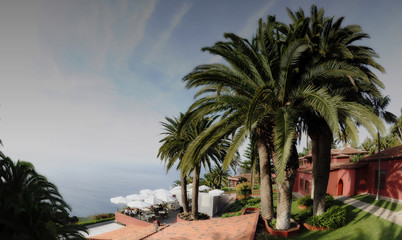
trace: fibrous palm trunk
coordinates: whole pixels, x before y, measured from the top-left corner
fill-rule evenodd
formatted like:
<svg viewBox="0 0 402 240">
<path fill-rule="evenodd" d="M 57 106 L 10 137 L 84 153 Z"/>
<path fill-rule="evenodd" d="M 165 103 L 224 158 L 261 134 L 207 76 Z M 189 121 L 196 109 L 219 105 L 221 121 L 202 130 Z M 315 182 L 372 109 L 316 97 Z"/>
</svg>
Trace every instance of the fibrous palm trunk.
<svg viewBox="0 0 402 240">
<path fill-rule="evenodd" d="M 298 164 L 298 156 L 295 142 L 292 146 L 292 151 L 286 166 L 284 175 L 282 180 L 279 182 L 277 178 L 277 217 L 276 228 L 282 230 L 291 228 L 290 227 L 291 205 L 293 188 L 295 180 L 297 174 Z M 279 166 L 276 163 L 275 158 L 273 156 L 275 167 Z"/>
<path fill-rule="evenodd" d="M 318 216 L 325 212 L 325 198 L 329 177 L 330 172 L 331 154 L 331 145 L 333 140 L 333 136 L 331 130 L 324 120 L 321 120 L 319 124 L 316 125 L 316 128 L 309 129 L 309 133 L 312 143 L 312 152 L 313 168 L 312 172 L 313 176 L 313 188 L 314 186 L 313 195 L 313 214 Z"/>
<path fill-rule="evenodd" d="M 188 201 L 187 194 L 187 182 L 186 175 L 182 170 L 181 173 L 181 195 L 183 210 L 186 213 L 190 212 L 189 211 Z"/>
<path fill-rule="evenodd" d="M 273 208 L 272 188 L 271 173 L 270 160 L 268 154 L 268 149 L 263 140 L 261 138 L 257 140 L 257 146 L 259 155 L 260 163 L 260 182 L 261 188 L 260 186 L 261 202 L 261 216 L 266 219 L 270 220 L 274 217 Z"/>
<path fill-rule="evenodd" d="M 193 178 L 192 197 L 192 217 L 194 220 L 198 219 L 198 196 L 199 182 L 200 166 L 199 168 L 198 166 L 194 168 Z"/>
</svg>

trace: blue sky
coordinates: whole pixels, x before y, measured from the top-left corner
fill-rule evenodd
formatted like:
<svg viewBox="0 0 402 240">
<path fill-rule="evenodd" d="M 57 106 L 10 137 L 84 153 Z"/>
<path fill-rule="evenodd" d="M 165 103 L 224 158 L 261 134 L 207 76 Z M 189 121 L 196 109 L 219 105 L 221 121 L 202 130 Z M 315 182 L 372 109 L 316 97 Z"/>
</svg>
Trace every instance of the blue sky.
<svg viewBox="0 0 402 240">
<path fill-rule="evenodd" d="M 160 166 L 160 161 L 156 158 L 161 130 L 160 122 L 167 116 L 172 116 L 185 111 L 192 102 L 194 91 L 185 89 L 181 79 L 197 65 L 219 61 L 220 59 L 199 51 L 203 47 L 213 45 L 216 41 L 223 40 L 223 32 L 232 32 L 250 39 L 256 28 L 259 18 L 275 14 L 280 21 L 288 22 L 286 7 L 296 10 L 301 6 L 307 14 L 312 3 L 325 8 L 327 16 L 345 16 L 345 23 L 361 25 L 372 38 L 361 43 L 375 49 L 380 56 L 379 62 L 386 68 L 387 74 L 379 75 L 387 87 L 383 94 L 390 95 L 392 102 L 388 110 L 399 116 L 402 100 L 401 92 L 402 34 L 401 28 L 402 18 L 402 2 L 392 1 L 291 1 L 287 0 L 275 1 L 130 1 L 0 1 L 0 75 L 0 138 L 4 142 L 3 152 L 15 159 L 29 160 L 45 171 L 57 167 L 66 167 L 84 163 L 116 162 Z"/>
</svg>

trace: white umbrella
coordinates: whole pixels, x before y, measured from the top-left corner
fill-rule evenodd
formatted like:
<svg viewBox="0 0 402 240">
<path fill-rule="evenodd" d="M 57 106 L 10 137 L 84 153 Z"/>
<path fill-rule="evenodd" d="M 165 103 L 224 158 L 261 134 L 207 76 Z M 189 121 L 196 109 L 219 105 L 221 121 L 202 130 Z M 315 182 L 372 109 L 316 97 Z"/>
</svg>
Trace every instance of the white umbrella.
<svg viewBox="0 0 402 240">
<path fill-rule="evenodd" d="M 224 191 L 217 189 L 213 190 L 212 190 L 208 192 L 210 195 L 215 196 L 219 196 L 223 194 L 224 192 Z"/>
<path fill-rule="evenodd" d="M 162 196 L 157 196 L 157 199 L 167 203 L 172 203 L 176 201 L 176 198 L 170 196 L 164 195 Z"/>
<path fill-rule="evenodd" d="M 211 188 L 205 185 L 201 185 L 200 187 L 199 185 L 199 191 L 206 191 L 211 189 Z"/>
<path fill-rule="evenodd" d="M 169 192 L 157 192 L 155 196 L 157 197 L 160 196 L 168 196 L 173 197 L 174 194 L 168 191 Z"/>
<path fill-rule="evenodd" d="M 140 190 L 140 194 L 147 195 L 154 195 L 154 191 L 149 189 L 142 189 L 144 190 Z"/>
<path fill-rule="evenodd" d="M 122 206 L 127 204 L 127 203 L 131 201 L 130 199 L 120 196 L 119 197 L 115 197 L 110 199 L 111 202 L 115 204 L 119 204 L 120 206 L 121 209 L 122 207 Z"/>
<path fill-rule="evenodd" d="M 145 202 L 139 201 L 131 201 L 133 202 L 129 202 L 127 205 L 130 207 L 135 208 L 148 208 L 152 206 L 153 205 Z"/>
<path fill-rule="evenodd" d="M 144 202 L 147 203 L 148 203 L 152 205 L 156 204 L 160 204 L 164 202 L 159 199 L 155 197 L 149 197 L 145 199 Z"/>
<path fill-rule="evenodd" d="M 154 190 L 156 196 L 161 195 L 166 195 L 170 196 L 168 195 L 172 196 L 172 193 L 169 191 L 165 189 L 156 189 L 158 190 Z"/>
<path fill-rule="evenodd" d="M 132 201 L 143 201 L 147 196 L 140 194 L 133 194 L 126 197 Z"/>
<path fill-rule="evenodd" d="M 181 190 L 181 186 L 177 186 L 173 188 L 169 191 L 172 193 L 178 190 Z"/>
<path fill-rule="evenodd" d="M 111 202 L 115 204 L 126 204 L 131 201 L 129 199 L 125 197 L 119 196 L 120 197 L 115 197 L 110 199 Z"/>
</svg>

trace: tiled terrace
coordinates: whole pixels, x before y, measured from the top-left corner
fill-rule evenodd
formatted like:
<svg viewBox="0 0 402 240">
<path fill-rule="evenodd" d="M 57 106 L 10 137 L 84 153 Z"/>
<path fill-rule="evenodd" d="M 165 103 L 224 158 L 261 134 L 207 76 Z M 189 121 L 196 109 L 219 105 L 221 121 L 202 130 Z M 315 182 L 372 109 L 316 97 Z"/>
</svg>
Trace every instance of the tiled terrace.
<svg viewBox="0 0 402 240">
<path fill-rule="evenodd" d="M 154 233 L 155 233 L 155 227 L 151 225 L 152 226 L 144 226 L 134 225 L 130 225 L 110 232 L 87 238 L 89 240 L 125 240 L 142 239 Z M 159 226 L 159 230 L 163 229 L 166 226 Z"/>
<path fill-rule="evenodd" d="M 184 240 L 188 239 L 195 240 L 209 240 L 222 239 L 231 240 L 240 239 L 245 240 L 249 239 L 252 240 L 254 237 L 258 220 L 259 214 L 258 212 L 248 213 L 248 214 L 235 217 L 225 218 L 214 218 L 210 220 L 183 222 L 178 222 L 160 231 L 145 239 L 160 240 Z"/>
</svg>

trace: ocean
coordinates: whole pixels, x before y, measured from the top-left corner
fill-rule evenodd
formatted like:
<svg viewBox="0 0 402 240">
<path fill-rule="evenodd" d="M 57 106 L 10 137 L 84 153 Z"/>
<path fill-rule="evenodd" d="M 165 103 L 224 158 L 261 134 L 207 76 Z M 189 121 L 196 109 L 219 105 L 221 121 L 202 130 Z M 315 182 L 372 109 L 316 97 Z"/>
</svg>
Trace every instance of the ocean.
<svg viewBox="0 0 402 240">
<path fill-rule="evenodd" d="M 156 164 L 154 165 L 144 165 L 121 163 L 108 163 L 106 164 L 96 164 L 75 166 L 69 167 L 65 165 L 59 168 L 55 168 L 45 171 L 37 171 L 41 174 L 47 177 L 49 181 L 55 184 L 65 200 L 72 208 L 72 215 L 80 217 L 85 217 L 93 214 L 115 212 L 120 206 L 110 202 L 110 198 L 120 196 L 125 196 L 137 193 L 142 189 L 155 189 L 162 188 L 169 189 L 172 185 L 174 181 L 180 179 L 179 171 L 172 168 L 167 175 L 163 165 Z"/>
</svg>

